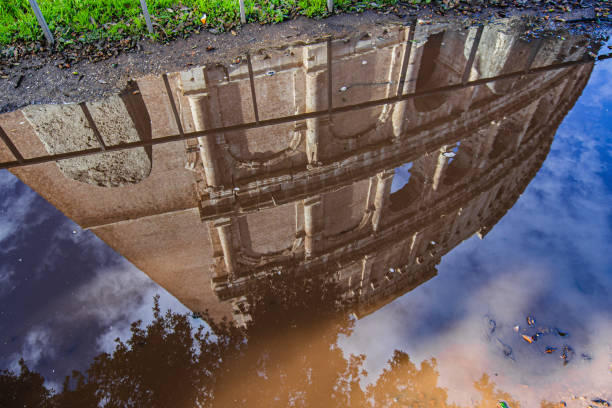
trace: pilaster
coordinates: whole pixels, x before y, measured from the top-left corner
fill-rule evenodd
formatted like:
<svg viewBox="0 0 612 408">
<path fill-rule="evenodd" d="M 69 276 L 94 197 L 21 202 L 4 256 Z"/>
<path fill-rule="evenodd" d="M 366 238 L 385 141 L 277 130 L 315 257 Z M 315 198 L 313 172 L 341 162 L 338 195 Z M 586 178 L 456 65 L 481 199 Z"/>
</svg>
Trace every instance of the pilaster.
<svg viewBox="0 0 612 408">
<path fill-rule="evenodd" d="M 214 222 L 214 227 L 216 228 L 223 251 L 225 265 L 227 270 L 228 274 L 233 275 L 235 274 L 235 250 L 233 245 L 232 234 L 232 218 L 222 218 Z"/>
<path fill-rule="evenodd" d="M 220 175 L 216 161 L 216 146 L 214 134 L 209 134 L 198 138 L 199 149 L 205 173 L 207 185 L 212 187 L 219 186 L 222 184 Z M 188 96 L 191 111 L 196 132 L 204 130 L 210 127 L 210 112 L 208 108 L 209 100 L 209 93 L 201 93 L 203 94 L 191 95 Z"/>
<path fill-rule="evenodd" d="M 320 236 L 321 223 L 323 215 L 322 200 L 319 195 L 303 200 L 304 225 L 305 237 L 305 255 L 306 259 L 313 257 L 318 251 Z"/>
<path fill-rule="evenodd" d="M 392 182 L 394 175 L 394 169 L 386 170 L 377 174 L 377 180 L 376 193 L 374 201 L 374 212 L 372 218 L 372 228 L 374 232 L 378 231 L 380 226 L 383 215 L 384 208 L 388 202 L 391 189 Z"/>
</svg>

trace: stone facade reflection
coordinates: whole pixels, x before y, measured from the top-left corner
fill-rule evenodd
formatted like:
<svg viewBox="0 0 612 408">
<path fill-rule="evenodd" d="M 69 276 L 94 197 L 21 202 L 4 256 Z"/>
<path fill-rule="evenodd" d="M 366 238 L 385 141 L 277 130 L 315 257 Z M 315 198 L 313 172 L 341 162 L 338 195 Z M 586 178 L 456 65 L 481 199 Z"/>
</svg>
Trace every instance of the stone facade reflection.
<svg viewBox="0 0 612 408">
<path fill-rule="evenodd" d="M 433 277 L 441 257 L 475 232 L 483 238 L 519 197 L 546 159 L 555 131 L 586 85 L 593 64 L 585 64 L 432 93 L 433 89 L 583 58 L 587 43 L 580 38 L 552 38 L 530 43 L 519 40 L 519 32 L 508 23 L 458 31 L 444 24 L 387 27 L 353 38 L 262 51 L 250 57 L 256 102 L 252 96 L 248 63 L 243 59 L 232 64 L 198 68 L 168 76 L 184 132 L 237 125 L 328 109 L 330 87 L 334 109 L 395 96 L 399 90 L 414 97 L 385 104 L 252 129 L 210 134 L 192 140 L 155 146 L 151 154 L 152 171 L 143 181 L 110 189 L 69 179 L 52 163 L 12 171 L 73 220 L 96 234 L 194 311 L 209 310 L 213 316 L 232 315 L 244 318 L 241 300 L 250 280 L 268 273 L 307 274 L 325 273 L 341 282 L 346 298 L 358 300 L 359 313 L 367 313 Z M 152 138 L 179 133 L 160 77 L 137 80 L 138 88 L 150 117 Z M 0 116 L 0 126 L 12 131 L 16 145 L 30 156 L 44 148 L 34 129 L 20 111 Z"/>
</svg>

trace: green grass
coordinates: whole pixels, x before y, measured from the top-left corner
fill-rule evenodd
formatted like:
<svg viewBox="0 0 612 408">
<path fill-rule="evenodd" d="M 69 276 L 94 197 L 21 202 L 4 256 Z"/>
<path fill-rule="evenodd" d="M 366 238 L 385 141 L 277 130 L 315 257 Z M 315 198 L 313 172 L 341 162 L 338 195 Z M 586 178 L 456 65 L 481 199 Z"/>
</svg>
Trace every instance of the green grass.
<svg viewBox="0 0 612 408">
<path fill-rule="evenodd" d="M 140 37 L 148 35 L 139 0 L 37 0 L 42 12 L 60 47 L 78 43 L 94 43 L 102 39 L 109 40 L 117 40 L 129 37 Z M 220 31 L 226 31 L 239 24 L 239 11 L 238 0 L 147 0 L 148 8 L 151 15 L 156 33 L 154 38 L 162 41 L 187 35 L 204 28 L 214 28 Z M 0 0 L 0 44 L 4 46 L 20 42 L 32 43 L 43 39 L 43 34 L 31 9 L 28 0 Z M 326 0 L 245 0 L 248 22 L 275 23 L 299 15 L 311 17 L 322 17 L 327 15 Z M 335 0 L 338 11 L 359 11 L 393 4 L 398 0 Z M 208 19 L 206 27 L 201 24 L 200 18 L 206 12 Z"/>
</svg>

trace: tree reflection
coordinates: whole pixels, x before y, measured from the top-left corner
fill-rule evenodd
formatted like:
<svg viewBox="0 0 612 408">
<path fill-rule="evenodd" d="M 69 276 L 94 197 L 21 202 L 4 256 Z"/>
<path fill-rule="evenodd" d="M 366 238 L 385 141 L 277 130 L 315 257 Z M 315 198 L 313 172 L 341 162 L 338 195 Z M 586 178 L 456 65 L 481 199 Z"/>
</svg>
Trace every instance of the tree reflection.
<svg viewBox="0 0 612 408">
<path fill-rule="evenodd" d="M 19 376 L 7 371 L 2 372 L 0 384 L 3 406 L 52 407 L 99 406 L 112 407 L 214 407 L 254 406 L 277 407 L 388 407 L 456 407 L 447 402 L 447 391 L 439 386 L 435 359 L 423 362 L 418 369 L 406 353 L 397 350 L 386 368 L 375 383 L 363 388 L 358 384 L 363 375 L 364 356 L 345 356 L 336 343 L 339 334 L 351 335 L 354 322 L 349 316 L 350 305 L 339 302 L 340 292 L 336 284 L 319 278 L 303 279 L 281 275 L 272 275 L 251 284 L 246 302 L 250 319 L 245 328 L 239 328 L 226 321 L 216 322 L 204 316 L 210 327 L 193 328 L 190 317 L 171 312 L 162 313 L 157 298 L 154 303 L 152 323 L 143 328 L 142 321 L 132 323 L 130 339 L 125 342 L 118 340 L 113 354 L 99 354 L 84 373 L 75 371 L 64 383 L 61 391 L 54 394 L 43 387 L 43 377 L 28 370 L 23 362 Z M 486 375 L 474 385 L 483 397 L 478 407 L 492 407 L 501 399 L 508 401 L 513 408 L 519 405 L 506 394 L 498 391 Z"/>
<path fill-rule="evenodd" d="M 0 374 L 0 407 L 46 407 L 50 406 L 49 401 L 51 394 L 49 390 L 44 387 L 44 379 L 40 374 L 30 371 L 26 365 L 23 359 L 19 360 L 20 371 L 19 376 L 7 370 L 3 370 Z"/>
</svg>

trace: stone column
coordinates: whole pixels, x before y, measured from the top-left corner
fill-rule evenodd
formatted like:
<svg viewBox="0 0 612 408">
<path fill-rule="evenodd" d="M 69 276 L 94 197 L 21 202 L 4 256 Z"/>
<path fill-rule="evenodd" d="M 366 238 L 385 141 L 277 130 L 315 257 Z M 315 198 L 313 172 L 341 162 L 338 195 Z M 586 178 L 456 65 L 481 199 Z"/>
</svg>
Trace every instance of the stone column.
<svg viewBox="0 0 612 408">
<path fill-rule="evenodd" d="M 208 186 L 219 186 L 222 184 L 215 157 L 215 149 L 216 145 L 215 140 L 215 135 L 211 134 L 198 138 L 200 153 L 206 177 L 206 182 Z M 209 96 L 208 92 L 203 94 L 191 95 L 188 97 L 194 124 L 196 132 L 210 128 L 210 113 L 208 108 Z"/>
<path fill-rule="evenodd" d="M 322 43 L 314 44 L 303 48 L 302 63 L 302 67 L 305 80 L 305 89 L 304 94 L 305 112 L 314 112 L 327 108 L 327 84 L 325 78 L 326 72 L 328 66 L 327 59 L 328 47 L 326 43 Z M 316 166 L 321 160 L 321 140 L 320 136 L 321 118 L 312 118 L 306 120 L 306 152 L 309 166 Z"/>
<path fill-rule="evenodd" d="M 320 118 L 312 118 L 306 120 L 306 150 L 308 162 L 311 165 L 317 165 L 319 158 L 318 149 L 319 151 L 319 136 Z M 317 111 L 319 107 L 318 98 L 323 89 L 320 90 L 318 84 L 319 72 L 306 72 L 306 89 L 305 94 L 306 112 L 310 112 Z"/>
<path fill-rule="evenodd" d="M 414 264 L 417 255 L 417 251 L 422 234 L 420 231 L 416 231 L 413 235 L 411 239 L 409 251 L 410 251 L 408 260 L 407 264 L 410 265 Z"/>
<path fill-rule="evenodd" d="M 372 268 L 375 258 L 373 255 L 365 255 L 362 261 L 362 267 L 360 287 L 364 292 L 367 291 L 367 285 L 370 281 L 370 279 Z"/>
<path fill-rule="evenodd" d="M 224 256 L 224 260 L 228 274 L 233 275 L 235 274 L 235 251 L 232 242 L 232 222 L 231 218 L 222 218 L 215 221 L 214 225 L 217 231 L 222 248 Z"/>
<path fill-rule="evenodd" d="M 408 42 L 410 37 L 410 31 L 415 29 L 412 27 L 406 27 L 404 31 L 404 38 L 405 40 L 401 47 L 402 51 L 401 53 L 400 64 L 403 64 L 405 54 L 409 51 L 408 63 L 404 80 L 404 85 L 401 91 L 401 94 L 413 93 L 416 85 L 416 76 L 418 68 L 415 68 L 415 57 L 417 53 L 416 46 Z M 408 100 L 404 100 L 395 104 L 392 116 L 393 136 L 395 141 L 399 141 L 399 139 L 403 133 L 405 128 L 404 124 L 406 120 L 406 111 L 408 108 Z M 397 79 L 401 81 L 401 65 Z"/>
<path fill-rule="evenodd" d="M 312 258 L 317 251 L 317 242 L 319 238 L 320 224 L 322 221 L 322 203 L 321 196 L 318 195 L 304 200 L 303 202 L 305 241 L 305 255 L 306 259 Z"/>
<path fill-rule="evenodd" d="M 483 214 L 483 218 L 479 226 L 481 227 L 477 232 L 478 237 L 482 240 L 488 231 L 482 232 L 482 228 L 488 226 L 483 223 L 488 222 L 492 213 L 493 213 L 492 208 L 494 209 L 495 205 L 490 206 L 496 198 L 499 189 L 503 187 L 501 186 L 491 188 L 488 192 L 484 192 L 480 202 L 481 206 L 478 212 L 481 212 Z"/>
<path fill-rule="evenodd" d="M 378 231 L 383 214 L 384 208 L 388 200 L 394 175 L 394 170 L 390 169 L 377 174 L 377 180 L 376 193 L 374 201 L 374 212 L 372 218 L 372 228 L 374 232 Z"/>
<path fill-rule="evenodd" d="M 450 225 L 445 222 L 447 228 L 445 232 L 440 239 L 440 243 L 439 241 L 438 244 L 447 244 L 455 242 L 456 233 L 459 228 L 464 222 L 465 218 L 471 217 L 471 214 L 473 211 L 472 205 L 468 204 L 467 211 L 465 207 L 460 208 L 454 213 L 449 214 L 445 217 L 451 218 L 454 214 L 455 216 Z"/>
<path fill-rule="evenodd" d="M 533 103 L 527 107 L 522 109 L 523 114 L 521 120 L 522 128 L 517 138 L 515 146 L 513 146 L 513 151 L 517 151 L 519 148 L 522 142 L 535 113 L 536 113 L 539 102 L 539 100 L 535 103 Z"/>
<path fill-rule="evenodd" d="M 442 178 L 444 170 L 446 167 L 450 157 L 446 157 L 444 154 L 450 146 L 446 145 L 440 148 L 437 163 L 433 177 L 432 188 L 435 192 L 436 191 Z"/>
</svg>

